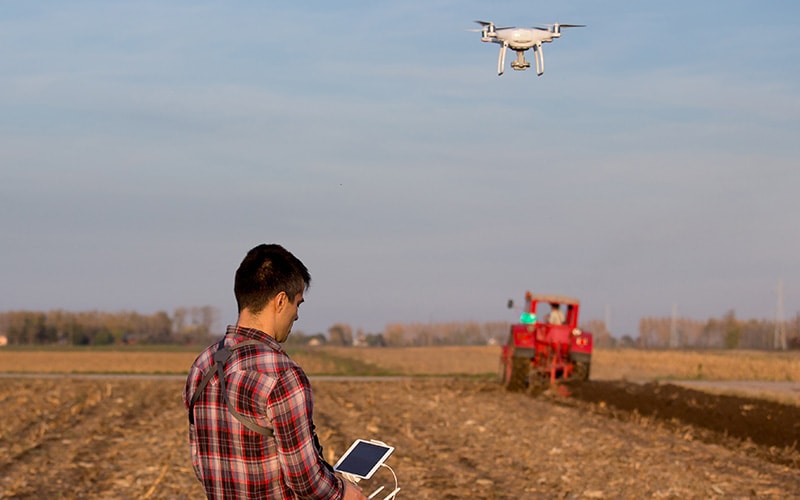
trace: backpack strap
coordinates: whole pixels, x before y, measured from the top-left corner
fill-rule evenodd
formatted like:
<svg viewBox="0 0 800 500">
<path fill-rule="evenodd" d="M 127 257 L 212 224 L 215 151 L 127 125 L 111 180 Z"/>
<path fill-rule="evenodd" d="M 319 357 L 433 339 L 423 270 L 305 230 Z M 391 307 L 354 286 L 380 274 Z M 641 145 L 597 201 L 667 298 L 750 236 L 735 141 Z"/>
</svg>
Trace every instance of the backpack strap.
<svg viewBox="0 0 800 500">
<path fill-rule="evenodd" d="M 205 388 L 216 373 L 214 369 L 209 369 L 205 374 L 192 396 L 189 407 L 189 421 L 192 426 L 194 423 L 194 415 L 193 411 L 196 403 L 202 395 Z M 224 342 L 225 338 L 223 337 L 218 344 L 217 351 L 224 348 Z M 216 358 L 215 360 L 215 366 L 216 364 Z"/>
<path fill-rule="evenodd" d="M 194 407 L 196 403 L 202 396 L 204 390 L 215 374 L 218 376 L 221 392 L 230 413 L 243 425 L 252 431 L 268 437 L 274 436 L 274 431 L 270 428 L 261 426 L 252 420 L 240 414 L 234 407 L 227 395 L 227 390 L 224 370 L 227 360 L 232 356 L 232 352 L 246 346 L 253 345 L 262 344 L 262 342 L 251 340 L 244 341 L 229 347 L 224 346 L 225 337 L 220 340 L 216 351 L 213 356 L 214 364 L 204 375 L 203 378 L 195 391 L 190 401 L 189 410 L 189 421 L 192 426 L 194 423 Z"/>
</svg>

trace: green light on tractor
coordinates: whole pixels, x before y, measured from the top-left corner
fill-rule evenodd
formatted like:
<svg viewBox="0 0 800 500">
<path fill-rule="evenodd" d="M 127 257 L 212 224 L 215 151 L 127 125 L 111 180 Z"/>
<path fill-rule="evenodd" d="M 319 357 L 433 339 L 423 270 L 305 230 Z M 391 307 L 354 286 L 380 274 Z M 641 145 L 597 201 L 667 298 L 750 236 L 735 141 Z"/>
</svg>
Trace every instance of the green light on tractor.
<svg viewBox="0 0 800 500">
<path fill-rule="evenodd" d="M 535 324 L 536 322 L 536 315 L 533 313 L 527 312 L 523 312 L 520 317 L 520 323 L 525 324 Z"/>
</svg>

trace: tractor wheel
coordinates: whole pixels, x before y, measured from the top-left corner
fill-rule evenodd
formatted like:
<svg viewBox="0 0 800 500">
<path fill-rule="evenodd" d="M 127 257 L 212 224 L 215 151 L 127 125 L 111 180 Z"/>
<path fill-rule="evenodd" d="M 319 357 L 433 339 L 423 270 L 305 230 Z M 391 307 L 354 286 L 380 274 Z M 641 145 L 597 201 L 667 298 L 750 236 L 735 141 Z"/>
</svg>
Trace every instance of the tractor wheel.
<svg viewBox="0 0 800 500">
<path fill-rule="evenodd" d="M 512 357 L 509 364 L 506 367 L 506 373 L 504 383 L 505 389 L 511 391 L 519 391 L 526 388 L 528 376 L 530 369 L 530 360 L 526 358 Z"/>
<path fill-rule="evenodd" d="M 576 362 L 574 368 L 572 378 L 577 381 L 588 381 L 590 373 L 590 363 L 586 362 Z"/>
</svg>

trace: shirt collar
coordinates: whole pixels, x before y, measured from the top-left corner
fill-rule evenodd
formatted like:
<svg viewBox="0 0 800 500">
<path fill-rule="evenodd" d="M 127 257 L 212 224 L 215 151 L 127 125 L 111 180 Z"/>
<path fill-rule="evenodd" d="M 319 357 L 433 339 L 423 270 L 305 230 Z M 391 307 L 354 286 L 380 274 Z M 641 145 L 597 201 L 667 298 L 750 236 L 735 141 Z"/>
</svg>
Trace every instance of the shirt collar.
<svg viewBox="0 0 800 500">
<path fill-rule="evenodd" d="M 258 341 L 268 345 L 272 349 L 279 352 L 283 352 L 283 348 L 280 343 L 275 340 L 274 338 L 262 331 L 252 328 L 240 327 L 236 325 L 227 325 L 226 335 L 239 336 Z"/>
</svg>

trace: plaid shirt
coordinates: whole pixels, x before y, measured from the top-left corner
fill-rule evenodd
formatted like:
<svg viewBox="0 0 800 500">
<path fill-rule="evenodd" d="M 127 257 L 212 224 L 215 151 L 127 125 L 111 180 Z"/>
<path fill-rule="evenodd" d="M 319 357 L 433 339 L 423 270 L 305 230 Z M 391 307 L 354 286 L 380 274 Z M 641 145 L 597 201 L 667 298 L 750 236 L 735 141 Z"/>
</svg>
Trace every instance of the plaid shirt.
<svg viewBox="0 0 800 500">
<path fill-rule="evenodd" d="M 227 347 L 245 340 L 256 340 L 264 343 L 243 347 L 235 351 L 224 367 L 229 401 L 240 414 L 261 426 L 274 429 L 274 438 L 250 431 L 229 413 L 221 392 L 217 375 L 212 378 L 194 408 L 194 425 L 190 425 L 189 436 L 193 468 L 209 499 L 276 498 L 341 499 L 345 485 L 321 456 L 312 421 L 313 399 L 309 380 L 301 368 L 291 360 L 278 342 L 259 330 L 228 326 L 225 341 Z M 198 356 L 189 373 L 184 393 L 184 402 L 187 408 L 205 372 L 214 369 L 213 353 L 218 349 L 216 342 Z"/>
</svg>

